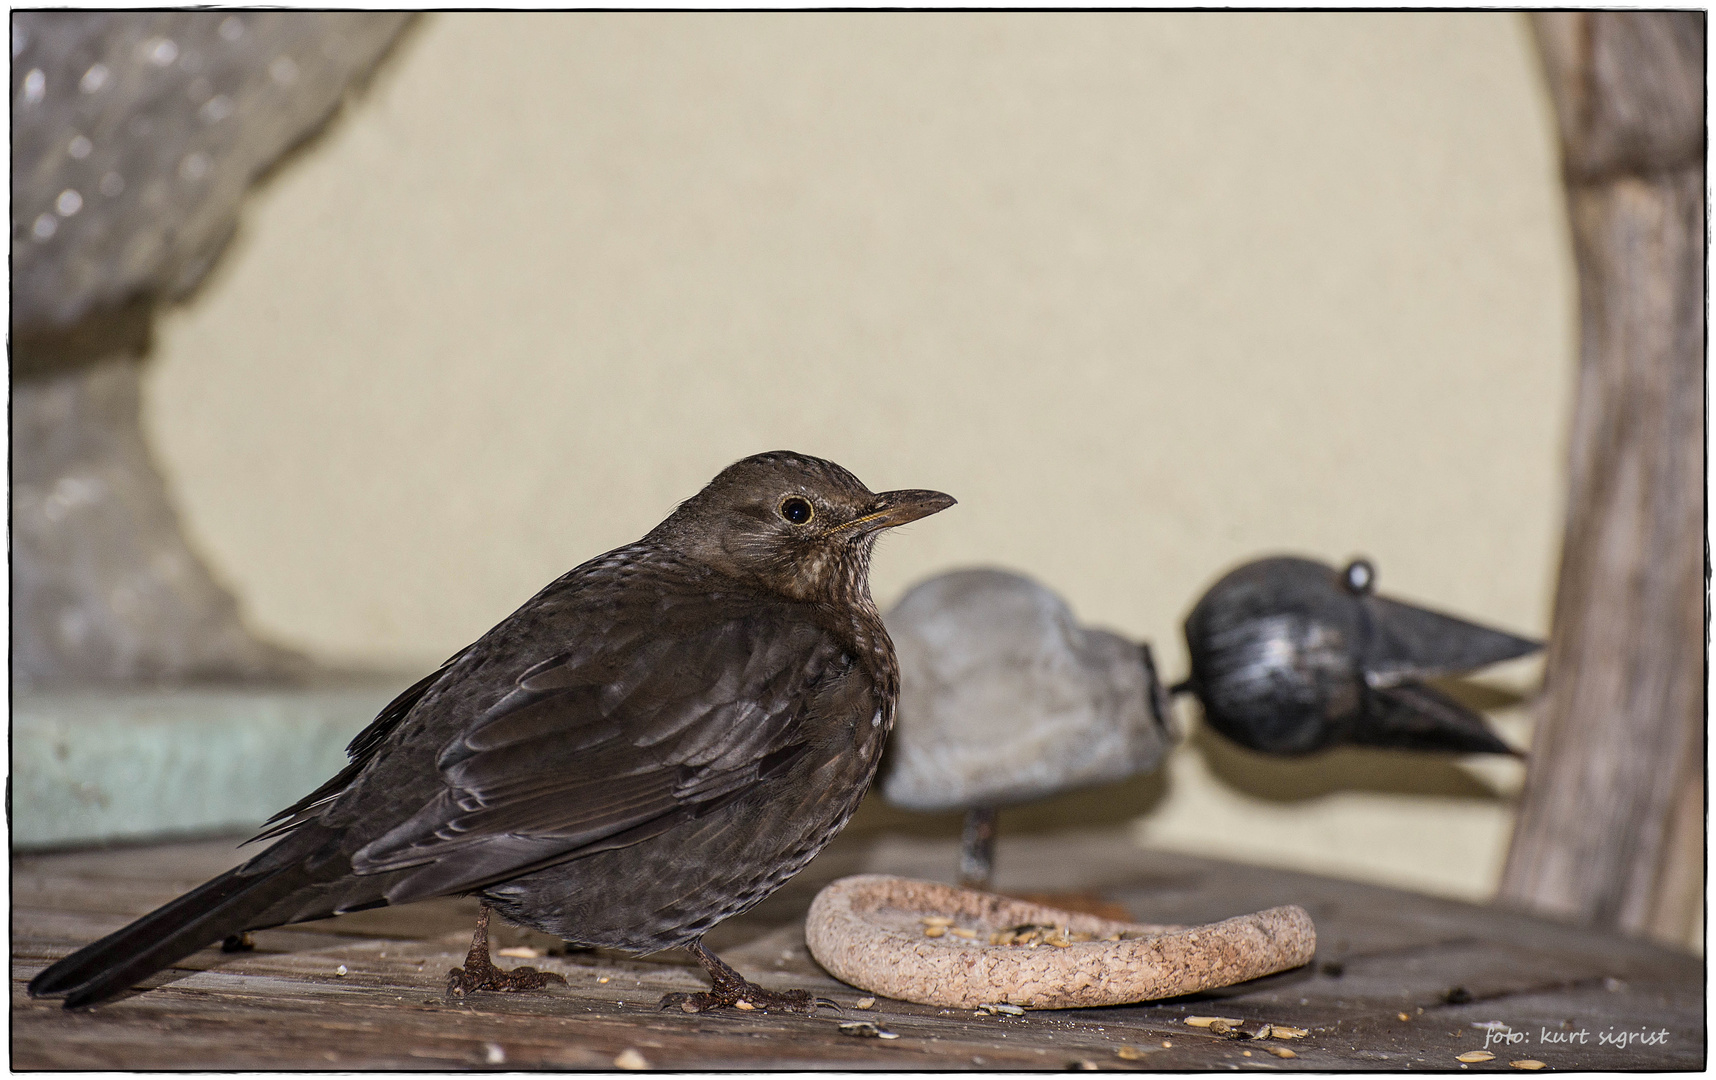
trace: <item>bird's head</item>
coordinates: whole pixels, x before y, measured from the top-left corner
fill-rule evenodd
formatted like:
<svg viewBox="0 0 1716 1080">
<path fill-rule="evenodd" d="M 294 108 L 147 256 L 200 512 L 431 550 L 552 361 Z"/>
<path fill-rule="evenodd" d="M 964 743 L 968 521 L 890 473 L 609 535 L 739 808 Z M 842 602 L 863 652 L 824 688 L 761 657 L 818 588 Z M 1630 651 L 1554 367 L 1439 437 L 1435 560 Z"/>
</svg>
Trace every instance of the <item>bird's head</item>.
<svg viewBox="0 0 1716 1080">
<path fill-rule="evenodd" d="M 900 490 L 874 494 L 847 470 L 829 461 L 784 450 L 746 457 L 723 470 L 703 490 L 680 505 L 648 538 L 731 576 L 748 579 L 793 599 L 831 601 L 867 598 L 870 555 L 878 533 L 953 506 L 956 500 L 935 490 Z"/>
</svg>

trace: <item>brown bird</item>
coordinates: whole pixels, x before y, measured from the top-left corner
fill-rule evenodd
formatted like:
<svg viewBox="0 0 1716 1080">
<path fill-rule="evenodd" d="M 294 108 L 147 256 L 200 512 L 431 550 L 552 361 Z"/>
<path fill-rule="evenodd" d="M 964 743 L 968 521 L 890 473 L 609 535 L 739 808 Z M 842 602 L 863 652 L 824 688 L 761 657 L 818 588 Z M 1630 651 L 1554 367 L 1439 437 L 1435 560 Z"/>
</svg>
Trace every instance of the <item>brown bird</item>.
<svg viewBox="0 0 1716 1080">
<path fill-rule="evenodd" d="M 559 975 L 493 967 L 486 946 L 489 913 L 575 943 L 643 953 L 684 945 L 710 972 L 712 992 L 663 998 L 691 1012 L 737 1004 L 805 1009 L 814 1003 L 806 991 L 769 992 L 748 982 L 701 944 L 708 929 L 764 899 L 805 865 L 845 824 L 871 782 L 893 721 L 899 682 L 894 651 L 868 591 L 868 568 L 878 533 L 954 505 L 951 497 L 925 489 L 873 493 L 838 464 L 803 455 L 776 451 L 737 461 L 642 539 L 576 567 L 395 700 L 350 744 L 347 768 L 274 819 L 259 838 L 277 841 L 254 858 L 47 968 L 28 984 L 31 996 L 64 996 L 68 1008 L 98 1002 L 207 945 L 246 931 L 438 896 L 473 894 L 484 903 L 467 964 L 449 973 L 449 991 L 536 989 Z"/>
</svg>

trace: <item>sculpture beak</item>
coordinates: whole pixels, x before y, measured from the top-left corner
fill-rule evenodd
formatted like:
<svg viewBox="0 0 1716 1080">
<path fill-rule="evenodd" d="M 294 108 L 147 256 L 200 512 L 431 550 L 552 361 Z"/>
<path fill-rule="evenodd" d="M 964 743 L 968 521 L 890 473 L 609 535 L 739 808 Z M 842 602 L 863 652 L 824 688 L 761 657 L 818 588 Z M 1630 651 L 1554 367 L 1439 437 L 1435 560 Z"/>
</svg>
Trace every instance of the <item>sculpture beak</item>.
<svg viewBox="0 0 1716 1080">
<path fill-rule="evenodd" d="M 1459 674 L 1540 651 L 1544 643 L 1401 602 L 1374 595 L 1362 598 L 1373 634 L 1362 661 L 1367 683 L 1374 689 L 1391 686 L 1413 677 Z"/>
</svg>

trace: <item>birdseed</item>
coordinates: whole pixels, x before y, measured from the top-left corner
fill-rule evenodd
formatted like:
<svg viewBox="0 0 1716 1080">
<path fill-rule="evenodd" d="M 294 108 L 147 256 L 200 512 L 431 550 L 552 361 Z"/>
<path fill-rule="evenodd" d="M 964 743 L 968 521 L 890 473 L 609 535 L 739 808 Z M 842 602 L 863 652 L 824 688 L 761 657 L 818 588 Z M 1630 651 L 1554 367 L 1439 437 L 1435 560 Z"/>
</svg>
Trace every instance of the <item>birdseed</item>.
<svg viewBox="0 0 1716 1080">
<path fill-rule="evenodd" d="M 1495 1055 L 1487 1051 L 1475 1050 L 1458 1055 L 1456 1060 L 1465 1063 L 1480 1063 L 1494 1060 Z"/>
<path fill-rule="evenodd" d="M 1542 1069 L 1546 1067 L 1544 1062 L 1534 1059 L 1523 1059 L 1509 1062 L 1510 1066 L 1517 1069 L 1532 1071 Z"/>
</svg>

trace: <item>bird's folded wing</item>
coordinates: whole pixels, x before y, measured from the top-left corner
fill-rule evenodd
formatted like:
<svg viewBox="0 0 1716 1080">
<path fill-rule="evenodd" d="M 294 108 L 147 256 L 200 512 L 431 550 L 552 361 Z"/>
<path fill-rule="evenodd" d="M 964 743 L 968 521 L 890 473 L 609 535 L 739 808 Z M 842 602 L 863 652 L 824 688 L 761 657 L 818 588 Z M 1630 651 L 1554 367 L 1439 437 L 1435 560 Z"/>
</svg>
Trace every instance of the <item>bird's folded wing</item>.
<svg viewBox="0 0 1716 1080">
<path fill-rule="evenodd" d="M 782 769 L 807 748 L 800 719 L 817 685 L 844 672 L 853 663 L 837 642 L 797 605 L 764 601 L 739 605 L 710 598 L 684 598 L 657 619 L 618 619 L 605 634 L 589 636 L 524 672 L 507 694 L 446 745 L 437 761 L 445 783 L 414 815 L 355 853 L 353 867 L 360 875 L 422 866 L 408 891 L 420 896 L 466 889 L 544 865 L 648 837 L 708 812 L 762 777 Z"/>
</svg>

